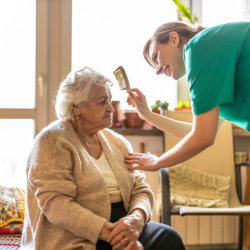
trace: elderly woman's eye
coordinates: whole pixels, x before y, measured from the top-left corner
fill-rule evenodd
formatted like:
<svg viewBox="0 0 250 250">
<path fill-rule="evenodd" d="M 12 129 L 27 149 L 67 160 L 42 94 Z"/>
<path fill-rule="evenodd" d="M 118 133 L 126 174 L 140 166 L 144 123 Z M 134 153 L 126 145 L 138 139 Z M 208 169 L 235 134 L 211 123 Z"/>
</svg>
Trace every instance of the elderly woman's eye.
<svg viewBox="0 0 250 250">
<path fill-rule="evenodd" d="M 101 105 L 105 105 L 106 101 L 106 99 L 105 99 L 97 104 Z"/>
</svg>

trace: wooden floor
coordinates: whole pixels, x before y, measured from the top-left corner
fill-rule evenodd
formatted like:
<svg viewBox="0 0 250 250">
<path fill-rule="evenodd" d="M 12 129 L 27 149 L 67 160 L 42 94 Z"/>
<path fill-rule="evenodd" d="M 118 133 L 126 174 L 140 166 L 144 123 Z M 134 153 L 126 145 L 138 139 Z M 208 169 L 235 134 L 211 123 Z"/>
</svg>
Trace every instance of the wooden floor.
<svg viewBox="0 0 250 250">
<path fill-rule="evenodd" d="M 195 246 L 189 245 L 191 246 L 186 246 L 186 250 L 238 250 L 237 245 L 211 245 L 213 246 L 209 245 L 197 246 L 193 245 Z M 250 247 L 243 247 L 242 250 L 250 250 Z"/>
<path fill-rule="evenodd" d="M 224 245 L 220 244 L 222 245 L 190 245 L 186 246 L 186 250 L 236 250 L 238 249 L 236 244 L 222 244 Z M 247 248 L 245 249 L 241 249 L 244 250 L 248 250 Z"/>
</svg>

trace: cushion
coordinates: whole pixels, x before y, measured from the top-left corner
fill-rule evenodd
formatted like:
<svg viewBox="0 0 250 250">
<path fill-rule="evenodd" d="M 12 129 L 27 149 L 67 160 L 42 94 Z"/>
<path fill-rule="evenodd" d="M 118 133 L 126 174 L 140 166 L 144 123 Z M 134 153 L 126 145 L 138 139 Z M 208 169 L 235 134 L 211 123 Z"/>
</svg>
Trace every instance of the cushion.
<svg viewBox="0 0 250 250">
<path fill-rule="evenodd" d="M 229 207 L 230 180 L 230 176 L 224 176 L 212 174 L 180 164 L 169 168 L 170 188 L 170 198 L 171 206 L 177 205 L 202 207 L 209 208 L 225 208 Z M 161 189 L 159 189 L 156 199 L 156 214 L 160 217 L 161 209 Z"/>
<path fill-rule="evenodd" d="M 12 223 L 6 226 L 0 228 L 0 234 L 22 234 L 23 228 L 23 223 L 19 222 L 15 223 Z"/>
<path fill-rule="evenodd" d="M 12 222 L 23 222 L 24 218 L 24 206 L 25 208 L 24 199 L 24 193 L 25 193 L 23 189 L 12 187 L 14 188 L 8 187 L 0 186 L 0 227 L 3 227 L 7 225 Z"/>
<path fill-rule="evenodd" d="M 230 186 L 230 176 L 223 176 L 212 174 L 186 166 L 180 164 L 176 166 L 169 168 L 170 184 L 171 204 L 176 205 L 195 206 L 202 207 L 225 208 L 230 206 L 228 202 L 229 198 Z"/>
</svg>

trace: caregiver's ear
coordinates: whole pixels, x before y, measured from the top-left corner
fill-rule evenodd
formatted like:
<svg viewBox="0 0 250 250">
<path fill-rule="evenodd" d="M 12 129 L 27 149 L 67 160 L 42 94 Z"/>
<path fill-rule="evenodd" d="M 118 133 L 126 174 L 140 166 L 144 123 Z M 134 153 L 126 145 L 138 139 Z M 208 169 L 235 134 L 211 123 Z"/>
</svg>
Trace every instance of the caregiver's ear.
<svg viewBox="0 0 250 250">
<path fill-rule="evenodd" d="M 171 33 L 170 31 L 169 38 L 169 39 L 171 42 L 172 43 L 177 46 L 179 45 L 180 41 L 180 37 L 178 33 L 174 31 L 172 31 Z"/>
</svg>

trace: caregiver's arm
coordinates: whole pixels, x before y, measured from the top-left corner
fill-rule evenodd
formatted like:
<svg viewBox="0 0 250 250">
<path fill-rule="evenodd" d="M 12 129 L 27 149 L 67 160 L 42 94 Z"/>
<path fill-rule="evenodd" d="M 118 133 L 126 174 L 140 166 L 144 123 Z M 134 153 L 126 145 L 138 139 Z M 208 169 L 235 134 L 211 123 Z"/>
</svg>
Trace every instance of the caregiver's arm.
<svg viewBox="0 0 250 250">
<path fill-rule="evenodd" d="M 138 89 L 136 88 L 131 89 L 131 90 L 133 94 L 130 94 L 127 100 L 128 104 L 131 105 L 136 108 L 138 113 L 142 119 L 146 120 L 146 121 L 159 129 L 163 131 L 179 137 L 183 137 L 192 130 L 192 123 L 189 123 L 176 120 L 151 112 L 147 104 L 146 98 L 144 94 Z"/>
<path fill-rule="evenodd" d="M 219 120 L 219 106 L 218 106 L 205 113 L 193 117 L 193 128 L 181 141 L 168 151 L 159 157 L 149 154 L 150 155 L 142 154 L 130 154 L 126 159 L 127 164 L 136 164 L 133 166 L 131 165 L 131 170 L 137 169 L 149 171 L 154 171 L 164 167 L 169 167 L 180 163 L 186 160 L 191 158 L 213 144 L 216 136 L 218 125 L 222 125 L 218 122 Z"/>
<path fill-rule="evenodd" d="M 146 118 L 147 123 L 148 122 L 159 129 L 165 132 L 176 136 L 181 138 L 188 134 L 192 129 L 192 123 L 184 122 L 172 119 L 165 116 L 162 116 L 153 112 L 149 112 Z"/>
<path fill-rule="evenodd" d="M 174 135 L 178 137 L 183 137 L 189 133 L 192 129 L 192 123 L 184 122 L 177 120 L 172 119 L 165 116 L 158 115 L 157 113 L 150 112 L 147 117 L 146 119 L 147 121 L 148 122 L 156 127 L 161 130 L 167 133 Z M 218 119 L 217 133 L 224 121 L 223 119 L 219 118 Z M 202 119 L 207 116 L 201 117 L 194 116 L 194 120 L 197 119 Z M 210 118 L 205 118 L 206 120 Z M 208 116 L 210 115 L 209 113 Z"/>
</svg>

